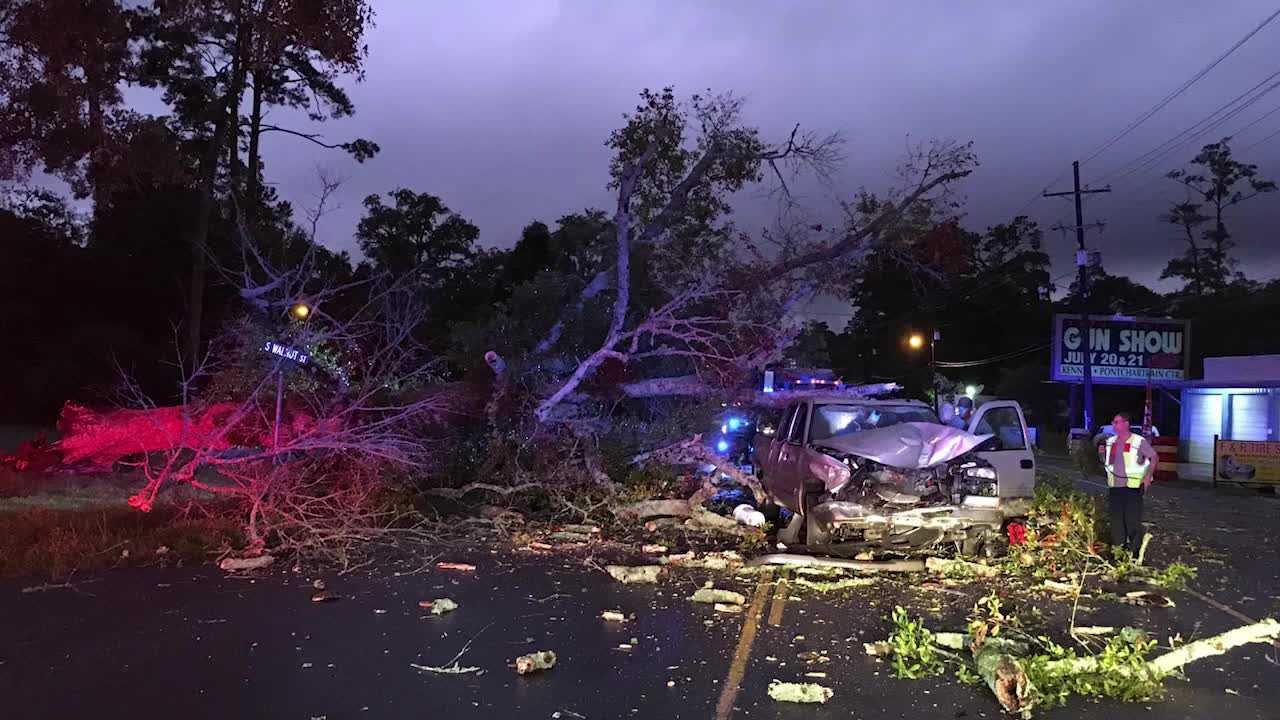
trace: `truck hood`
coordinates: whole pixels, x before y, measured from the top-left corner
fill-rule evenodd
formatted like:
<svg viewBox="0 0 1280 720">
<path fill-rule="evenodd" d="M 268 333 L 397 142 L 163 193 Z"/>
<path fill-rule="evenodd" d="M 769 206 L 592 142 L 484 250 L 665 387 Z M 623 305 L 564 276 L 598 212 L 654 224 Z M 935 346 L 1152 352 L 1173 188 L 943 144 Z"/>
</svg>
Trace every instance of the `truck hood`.
<svg viewBox="0 0 1280 720">
<path fill-rule="evenodd" d="M 886 427 L 833 436 L 819 443 L 823 447 L 864 458 L 891 467 L 905 469 L 919 469 L 932 467 L 965 455 L 993 435 L 976 435 L 961 429 L 935 423 L 907 422 Z"/>
</svg>

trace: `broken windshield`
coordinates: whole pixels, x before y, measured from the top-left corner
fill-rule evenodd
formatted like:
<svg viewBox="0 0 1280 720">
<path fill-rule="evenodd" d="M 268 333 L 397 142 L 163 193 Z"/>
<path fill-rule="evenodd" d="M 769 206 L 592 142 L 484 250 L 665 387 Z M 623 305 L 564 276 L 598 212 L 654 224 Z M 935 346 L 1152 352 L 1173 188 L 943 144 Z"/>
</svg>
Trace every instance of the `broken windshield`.
<svg viewBox="0 0 1280 720">
<path fill-rule="evenodd" d="M 936 416 L 929 408 L 910 405 L 827 404 L 815 406 L 812 425 L 811 441 L 817 444 L 834 436 L 854 433 L 864 430 L 887 427 L 905 422 L 920 422 L 939 423 Z"/>
</svg>

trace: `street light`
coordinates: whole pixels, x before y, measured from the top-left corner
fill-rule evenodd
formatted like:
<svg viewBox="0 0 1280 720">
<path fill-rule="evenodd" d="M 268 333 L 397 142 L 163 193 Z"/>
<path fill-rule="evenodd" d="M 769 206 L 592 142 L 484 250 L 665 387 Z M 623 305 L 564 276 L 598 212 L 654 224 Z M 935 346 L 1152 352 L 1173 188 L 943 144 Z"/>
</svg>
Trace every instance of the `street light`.
<svg viewBox="0 0 1280 720">
<path fill-rule="evenodd" d="M 908 345 L 911 349 L 916 350 L 921 349 L 924 345 L 924 336 L 918 333 L 912 333 L 907 340 Z"/>
<path fill-rule="evenodd" d="M 304 321 L 310 316 L 312 309 L 306 304 L 302 302 L 298 302 L 291 306 L 289 310 L 290 316 L 299 321 Z"/>
<path fill-rule="evenodd" d="M 972 399 L 976 398 L 977 391 L 977 387 L 973 385 L 966 385 L 965 390 L 965 395 Z"/>
</svg>

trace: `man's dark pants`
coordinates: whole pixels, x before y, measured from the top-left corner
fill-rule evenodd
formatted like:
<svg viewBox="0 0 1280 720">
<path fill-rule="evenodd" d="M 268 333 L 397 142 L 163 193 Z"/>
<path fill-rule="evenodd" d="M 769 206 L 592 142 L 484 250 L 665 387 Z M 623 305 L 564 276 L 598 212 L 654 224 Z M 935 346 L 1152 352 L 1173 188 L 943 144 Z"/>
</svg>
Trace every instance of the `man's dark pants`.
<svg viewBox="0 0 1280 720">
<path fill-rule="evenodd" d="M 1109 509 L 1111 532 L 1111 545 L 1118 547 L 1124 547 L 1135 557 L 1139 551 L 1142 535 L 1143 488 L 1111 487 L 1109 491 Z"/>
</svg>

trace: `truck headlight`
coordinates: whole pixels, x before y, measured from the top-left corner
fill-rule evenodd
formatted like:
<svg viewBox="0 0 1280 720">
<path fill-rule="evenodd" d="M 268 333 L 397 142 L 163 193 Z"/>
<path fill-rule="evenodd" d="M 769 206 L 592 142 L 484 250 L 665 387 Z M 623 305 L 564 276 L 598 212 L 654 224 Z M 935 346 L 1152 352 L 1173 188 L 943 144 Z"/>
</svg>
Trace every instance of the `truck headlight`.
<svg viewBox="0 0 1280 720">
<path fill-rule="evenodd" d="M 823 481 L 829 492 L 835 492 L 847 484 L 851 477 L 851 472 L 849 468 L 838 460 L 829 456 L 823 456 L 819 459 L 816 459 L 810 462 L 808 467 L 813 476 Z"/>
<path fill-rule="evenodd" d="M 965 477 L 987 480 L 994 480 L 998 477 L 995 469 L 987 467 L 975 467 L 964 470 Z"/>
</svg>

